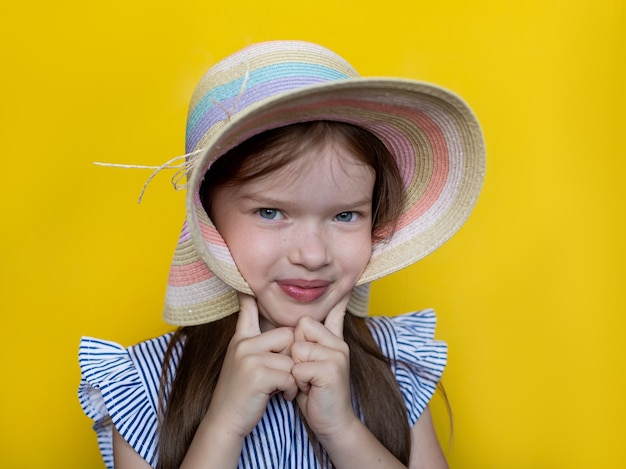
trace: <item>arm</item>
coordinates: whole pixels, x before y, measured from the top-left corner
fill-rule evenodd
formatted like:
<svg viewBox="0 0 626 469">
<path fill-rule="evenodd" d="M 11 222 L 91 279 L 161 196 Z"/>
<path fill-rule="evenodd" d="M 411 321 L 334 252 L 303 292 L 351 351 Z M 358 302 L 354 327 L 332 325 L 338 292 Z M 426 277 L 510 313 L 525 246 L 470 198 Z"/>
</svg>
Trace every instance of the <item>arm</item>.
<svg viewBox="0 0 626 469">
<path fill-rule="evenodd" d="M 236 467 L 241 450 L 243 439 L 227 431 L 216 431 L 209 418 L 204 418 L 195 435 L 181 468 L 219 468 Z M 151 465 L 141 457 L 119 433 L 114 427 L 113 432 L 113 443 L 114 465 L 115 469 L 151 469 Z"/>
<path fill-rule="evenodd" d="M 151 467 L 130 445 L 119 433 L 115 427 L 113 429 L 113 443 L 114 465 L 115 469 L 151 469 Z"/>
<path fill-rule="evenodd" d="M 412 442 L 411 458 L 409 467 L 412 469 L 447 469 L 448 465 L 437 438 L 433 424 L 429 407 L 426 407 L 411 430 Z"/>
<path fill-rule="evenodd" d="M 405 468 L 375 437 L 363 423 L 356 418 L 349 427 L 338 436 L 319 437 L 321 442 L 334 464 L 336 468 L 353 468 L 357 467 L 360 469 L 396 469 Z"/>
<path fill-rule="evenodd" d="M 328 453 L 337 468 L 346 468 L 357 467 L 361 469 L 374 468 L 405 468 L 402 464 L 380 443 L 358 418 L 352 424 L 351 428 L 341 432 L 341 437 L 320 438 L 320 441 Z M 447 469 L 448 466 L 436 436 L 428 406 L 411 430 L 412 442 L 411 457 L 409 465 L 409 469 Z"/>
<path fill-rule="evenodd" d="M 237 437 L 231 438 L 218 432 L 211 432 L 211 426 L 205 423 L 206 419 L 199 428 L 193 441 L 197 443 L 192 445 L 181 468 L 190 467 L 212 467 L 221 468 L 230 466 L 235 467 L 241 451 L 241 441 Z M 114 465 L 115 469 L 151 469 L 151 467 L 114 428 L 113 433 L 113 443 Z"/>
</svg>

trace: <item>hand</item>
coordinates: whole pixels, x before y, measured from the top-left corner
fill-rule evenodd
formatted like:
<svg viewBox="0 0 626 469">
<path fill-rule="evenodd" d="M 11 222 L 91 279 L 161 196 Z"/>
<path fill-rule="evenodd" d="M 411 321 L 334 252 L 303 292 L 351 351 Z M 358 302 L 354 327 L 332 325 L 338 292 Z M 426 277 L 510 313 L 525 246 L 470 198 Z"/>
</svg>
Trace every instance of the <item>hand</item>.
<svg viewBox="0 0 626 469">
<path fill-rule="evenodd" d="M 286 400 L 293 400 L 299 390 L 291 373 L 294 362 L 288 354 L 295 338 L 293 331 L 288 328 L 277 328 L 261 334 L 259 323 L 259 316 L 256 300 L 249 295 L 239 294 L 240 310 L 235 333 L 229 345 L 215 391 L 206 417 L 212 419 L 216 425 L 223 425 L 242 439 L 251 432 L 263 415 L 270 397 L 276 392 L 282 392 Z"/>
<path fill-rule="evenodd" d="M 348 346 L 343 339 L 343 324 L 349 295 L 329 312 L 323 325 L 308 317 L 301 318 L 294 331 L 294 343 L 291 348 L 291 355 L 294 362 L 292 373 L 300 391 L 297 396 L 297 402 L 310 427 L 316 434 L 320 440 L 338 434 L 348 428 L 357 418 L 353 411 L 349 377 L 350 367 Z"/>
</svg>

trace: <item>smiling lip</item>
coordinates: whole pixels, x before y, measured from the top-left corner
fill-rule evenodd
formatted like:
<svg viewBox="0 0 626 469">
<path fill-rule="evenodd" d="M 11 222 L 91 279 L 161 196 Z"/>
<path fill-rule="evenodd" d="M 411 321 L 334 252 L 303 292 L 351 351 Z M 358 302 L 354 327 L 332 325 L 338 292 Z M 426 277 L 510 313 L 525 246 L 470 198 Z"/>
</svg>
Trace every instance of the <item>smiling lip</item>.
<svg viewBox="0 0 626 469">
<path fill-rule="evenodd" d="M 330 284 L 330 281 L 318 280 L 311 281 L 299 279 L 285 279 L 285 280 L 276 281 L 278 285 L 285 294 L 299 302 L 305 303 L 314 301 L 323 295 L 327 290 Z"/>
</svg>

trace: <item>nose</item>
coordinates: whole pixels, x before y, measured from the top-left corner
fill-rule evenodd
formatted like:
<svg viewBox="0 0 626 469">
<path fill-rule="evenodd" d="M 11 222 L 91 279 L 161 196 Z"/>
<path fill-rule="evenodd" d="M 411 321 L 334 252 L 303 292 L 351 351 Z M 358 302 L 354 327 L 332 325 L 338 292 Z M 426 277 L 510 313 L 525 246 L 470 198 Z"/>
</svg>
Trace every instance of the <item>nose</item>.
<svg viewBox="0 0 626 469">
<path fill-rule="evenodd" d="M 322 227 L 315 223 L 311 223 L 300 227 L 292 233 L 288 256 L 291 263 L 296 265 L 300 265 L 311 271 L 316 270 L 330 263 L 332 259 L 332 252 L 328 236 Z"/>
</svg>

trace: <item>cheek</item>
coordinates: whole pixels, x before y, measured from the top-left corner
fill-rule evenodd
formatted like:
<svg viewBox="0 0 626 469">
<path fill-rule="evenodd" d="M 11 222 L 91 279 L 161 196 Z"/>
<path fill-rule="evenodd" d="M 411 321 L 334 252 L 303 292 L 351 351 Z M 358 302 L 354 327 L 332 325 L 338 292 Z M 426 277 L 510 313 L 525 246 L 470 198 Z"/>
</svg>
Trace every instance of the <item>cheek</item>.
<svg viewBox="0 0 626 469">
<path fill-rule="evenodd" d="M 361 267 L 361 272 L 363 271 L 369 262 L 370 258 L 371 258 L 372 248 L 371 236 L 364 240 L 362 248 L 360 251 Z"/>
<path fill-rule="evenodd" d="M 235 236 L 231 236 L 227 242 L 228 247 L 237 267 L 246 281 L 250 284 L 252 289 L 260 278 L 267 274 L 267 268 L 272 256 L 273 248 L 272 243 L 268 242 L 262 236 L 257 233 L 246 232 L 246 230 L 242 230 Z"/>
<path fill-rule="evenodd" d="M 371 257 L 372 247 L 371 237 L 368 232 L 366 235 L 361 236 L 357 239 L 352 239 L 352 242 L 348 243 L 343 252 L 344 261 L 352 274 L 358 277 L 365 269 Z"/>
</svg>

